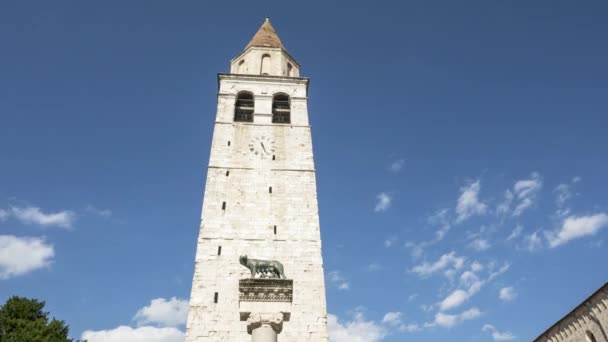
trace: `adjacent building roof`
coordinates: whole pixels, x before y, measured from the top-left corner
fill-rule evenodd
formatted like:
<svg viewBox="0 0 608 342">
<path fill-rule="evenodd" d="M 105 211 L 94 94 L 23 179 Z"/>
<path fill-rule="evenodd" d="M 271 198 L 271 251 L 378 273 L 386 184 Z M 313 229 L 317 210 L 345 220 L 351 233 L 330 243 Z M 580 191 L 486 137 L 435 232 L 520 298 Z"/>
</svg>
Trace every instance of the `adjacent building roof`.
<svg viewBox="0 0 608 342">
<path fill-rule="evenodd" d="M 245 49 L 251 46 L 258 46 L 265 47 L 280 48 L 285 49 L 285 48 L 269 20 L 267 17 L 264 22 L 251 40 L 247 45 Z"/>
<path fill-rule="evenodd" d="M 586 305 L 591 302 L 596 295 L 603 293 L 604 296 L 606 296 L 606 292 L 608 292 L 608 283 L 605 284 L 588 297 L 573 309 L 566 315 L 559 320 L 541 334 L 535 339 L 532 341 L 540 341 L 545 336 L 555 327 L 560 325 L 560 323 L 575 313 L 578 309 L 582 308 L 586 308 Z"/>
</svg>

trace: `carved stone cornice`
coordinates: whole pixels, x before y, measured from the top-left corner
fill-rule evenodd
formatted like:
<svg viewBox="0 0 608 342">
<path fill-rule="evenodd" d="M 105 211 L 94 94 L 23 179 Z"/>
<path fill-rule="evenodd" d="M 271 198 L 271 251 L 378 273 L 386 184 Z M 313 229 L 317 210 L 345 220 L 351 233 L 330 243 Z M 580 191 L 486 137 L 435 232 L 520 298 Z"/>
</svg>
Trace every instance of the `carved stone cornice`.
<svg viewBox="0 0 608 342">
<path fill-rule="evenodd" d="M 241 279 L 239 282 L 239 300 L 242 302 L 292 302 L 293 290 L 293 280 L 289 279 Z"/>
</svg>

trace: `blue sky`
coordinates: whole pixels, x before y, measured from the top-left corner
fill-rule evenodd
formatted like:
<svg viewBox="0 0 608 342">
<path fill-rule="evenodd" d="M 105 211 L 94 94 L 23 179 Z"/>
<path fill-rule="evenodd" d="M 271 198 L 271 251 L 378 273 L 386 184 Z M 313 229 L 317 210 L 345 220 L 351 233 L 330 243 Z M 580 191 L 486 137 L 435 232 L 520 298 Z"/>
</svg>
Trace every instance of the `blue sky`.
<svg viewBox="0 0 608 342">
<path fill-rule="evenodd" d="M 228 71 L 228 61 L 243 48 L 267 15 L 289 51 L 303 65 L 302 74 L 311 78 L 309 106 L 316 160 L 329 316 L 332 341 L 456 341 L 531 340 L 608 280 L 605 261 L 608 232 L 607 156 L 608 98 L 608 48 L 606 44 L 608 3 L 604 1 L 517 1 L 323 2 L 287 3 L 283 2 L 111 1 L 88 2 L 4 1 L 0 4 L 0 149 L 0 302 L 14 294 L 45 299 L 52 314 L 69 322 L 74 338 L 86 333 L 90 341 L 138 340 L 130 336 L 137 332 L 148 341 L 179 342 L 190 288 L 202 196 L 216 104 L 217 73 Z"/>
</svg>

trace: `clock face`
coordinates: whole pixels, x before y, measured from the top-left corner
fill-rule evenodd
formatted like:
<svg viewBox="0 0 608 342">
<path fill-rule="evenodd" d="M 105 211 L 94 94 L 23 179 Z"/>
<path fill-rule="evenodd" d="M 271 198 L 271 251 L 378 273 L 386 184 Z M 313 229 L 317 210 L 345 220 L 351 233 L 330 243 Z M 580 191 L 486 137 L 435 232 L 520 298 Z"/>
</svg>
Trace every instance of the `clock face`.
<svg viewBox="0 0 608 342">
<path fill-rule="evenodd" d="M 250 140 L 248 147 L 248 152 L 263 159 L 267 157 L 271 157 L 275 152 L 275 141 L 271 137 L 259 136 Z"/>
</svg>

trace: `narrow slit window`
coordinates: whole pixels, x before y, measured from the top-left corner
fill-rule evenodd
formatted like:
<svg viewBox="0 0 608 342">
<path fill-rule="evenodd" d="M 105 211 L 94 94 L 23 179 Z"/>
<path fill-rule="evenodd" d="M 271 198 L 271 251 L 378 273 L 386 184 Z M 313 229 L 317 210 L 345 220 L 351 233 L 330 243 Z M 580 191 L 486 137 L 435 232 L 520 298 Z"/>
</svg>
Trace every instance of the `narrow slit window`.
<svg viewBox="0 0 608 342">
<path fill-rule="evenodd" d="M 269 193 L 272 194 L 272 187 L 269 187 Z"/>
<path fill-rule="evenodd" d="M 230 140 L 229 142 L 228 140 L 227 145 L 230 146 L 231 144 Z"/>
<path fill-rule="evenodd" d="M 288 95 L 284 94 L 277 94 L 273 96 L 272 111 L 272 122 L 277 123 L 290 124 L 290 99 Z"/>
<path fill-rule="evenodd" d="M 273 155 L 272 158 L 273 162 L 275 159 L 275 155 Z"/>
<path fill-rule="evenodd" d="M 277 227 L 275 224 L 274 229 L 274 233 L 276 236 L 277 232 Z"/>
<path fill-rule="evenodd" d="M 262 56 L 261 65 L 261 75 L 269 75 L 270 73 L 270 68 L 271 56 L 267 54 L 265 54 Z"/>
<path fill-rule="evenodd" d="M 216 291 L 214 294 L 214 303 L 218 303 L 219 295 L 218 291 L 217 293 Z"/>
<path fill-rule="evenodd" d="M 221 255 L 222 247 L 223 246 L 218 246 L 217 255 L 220 256 Z"/>
<path fill-rule="evenodd" d="M 229 171 L 226 171 L 226 174 L 225 174 L 227 178 L 229 175 Z"/>
<path fill-rule="evenodd" d="M 226 202 L 222 202 L 222 210 L 225 210 L 226 208 Z"/>
</svg>

